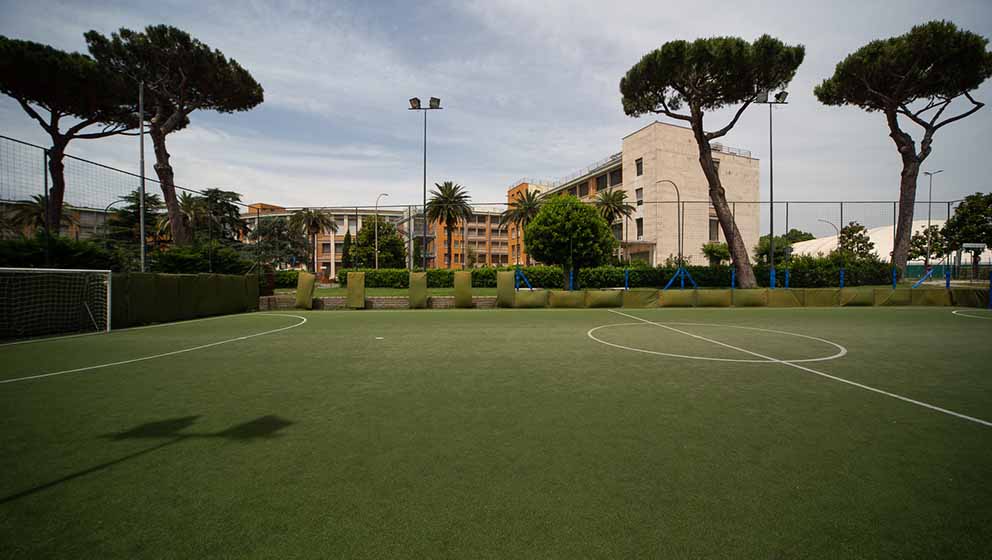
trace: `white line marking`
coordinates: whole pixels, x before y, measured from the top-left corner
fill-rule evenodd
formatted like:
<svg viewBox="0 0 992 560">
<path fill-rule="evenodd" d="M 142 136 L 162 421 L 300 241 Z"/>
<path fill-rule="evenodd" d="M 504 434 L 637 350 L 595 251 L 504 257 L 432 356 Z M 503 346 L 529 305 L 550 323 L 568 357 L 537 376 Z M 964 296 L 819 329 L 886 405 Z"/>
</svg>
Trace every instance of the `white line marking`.
<svg viewBox="0 0 992 560">
<path fill-rule="evenodd" d="M 609 346 L 632 351 L 671 357 L 711 361 L 749 363 L 774 363 L 774 360 L 762 359 L 745 359 L 723 358 L 676 354 L 630 347 L 605 341 L 592 335 L 596 330 L 619 326 L 627 326 L 642 325 L 646 323 L 640 322 L 638 323 L 626 323 L 597 326 L 587 331 L 587 336 L 596 341 Z M 833 360 L 847 355 L 847 350 L 844 346 L 825 339 L 801 334 L 746 326 L 706 323 L 673 322 L 668 325 L 697 326 L 710 326 L 743 329 L 805 338 L 825 343 L 838 349 L 837 353 L 825 357 L 788 360 L 780 360 L 791 363 L 800 363 Z"/>
<path fill-rule="evenodd" d="M 261 316 L 271 317 L 275 316 L 297 318 L 301 321 L 289 326 L 258 333 L 174 351 L 148 356 L 115 362 L 84 367 L 10 379 L 0 380 L 0 384 L 12 383 L 87 371 L 160 358 L 208 348 L 232 342 L 241 341 L 294 328 L 302 325 L 308 321 L 305 317 L 287 314 L 261 314 L 251 314 L 256 317 Z"/>
<path fill-rule="evenodd" d="M 984 319 L 988 320 L 992 319 L 992 313 L 985 316 L 977 315 L 969 315 L 962 312 L 963 310 L 953 310 L 952 314 L 962 317 Z"/>
<path fill-rule="evenodd" d="M 785 361 L 715 340 L 674 328 L 660 323 L 649 321 L 645 319 L 610 309 L 609 311 L 630 318 L 677 332 L 695 338 L 732 349 L 807 372 L 896 399 L 986 426 L 992 428 L 992 422 L 969 416 L 923 402 L 828 374 L 798 364 Z"/>
</svg>

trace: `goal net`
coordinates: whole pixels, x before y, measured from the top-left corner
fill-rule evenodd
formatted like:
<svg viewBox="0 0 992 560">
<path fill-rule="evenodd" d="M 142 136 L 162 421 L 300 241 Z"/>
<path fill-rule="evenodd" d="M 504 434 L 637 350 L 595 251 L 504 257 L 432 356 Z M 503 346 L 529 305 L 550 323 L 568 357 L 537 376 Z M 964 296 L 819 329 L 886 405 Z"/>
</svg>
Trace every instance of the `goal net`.
<svg viewBox="0 0 992 560">
<path fill-rule="evenodd" d="M 0 268 L 0 339 L 12 339 L 74 333 L 110 331 L 110 318 L 111 272 L 98 270 L 33 269 Z"/>
</svg>

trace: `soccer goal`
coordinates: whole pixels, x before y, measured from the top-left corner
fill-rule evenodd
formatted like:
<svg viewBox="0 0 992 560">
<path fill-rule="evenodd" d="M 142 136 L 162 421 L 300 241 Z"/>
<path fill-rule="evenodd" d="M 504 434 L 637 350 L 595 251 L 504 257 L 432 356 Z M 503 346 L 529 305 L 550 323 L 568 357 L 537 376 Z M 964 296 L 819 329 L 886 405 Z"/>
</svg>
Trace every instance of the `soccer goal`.
<svg viewBox="0 0 992 560">
<path fill-rule="evenodd" d="M 0 268 L 0 339 L 13 339 L 74 333 L 109 331 L 111 326 L 111 272 L 106 270 L 40 269 L 22 268 Z"/>
</svg>

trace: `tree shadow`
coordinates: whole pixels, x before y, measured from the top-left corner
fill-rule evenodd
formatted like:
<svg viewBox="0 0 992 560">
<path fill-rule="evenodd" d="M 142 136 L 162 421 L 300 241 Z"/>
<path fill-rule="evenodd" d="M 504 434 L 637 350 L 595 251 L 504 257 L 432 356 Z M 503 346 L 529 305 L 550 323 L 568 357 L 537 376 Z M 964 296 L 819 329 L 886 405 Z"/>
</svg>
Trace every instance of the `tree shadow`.
<svg viewBox="0 0 992 560">
<path fill-rule="evenodd" d="M 164 441 L 153 446 L 86 469 L 75 472 L 55 480 L 0 498 L 0 505 L 20 499 L 95 472 L 101 471 L 116 465 L 189 439 L 216 438 L 242 442 L 248 442 L 279 437 L 281 431 L 295 423 L 275 415 L 265 415 L 214 433 L 184 432 L 201 417 L 196 415 L 145 423 L 123 431 L 99 437 L 112 441 L 120 441 L 132 439 L 160 439 Z"/>
</svg>

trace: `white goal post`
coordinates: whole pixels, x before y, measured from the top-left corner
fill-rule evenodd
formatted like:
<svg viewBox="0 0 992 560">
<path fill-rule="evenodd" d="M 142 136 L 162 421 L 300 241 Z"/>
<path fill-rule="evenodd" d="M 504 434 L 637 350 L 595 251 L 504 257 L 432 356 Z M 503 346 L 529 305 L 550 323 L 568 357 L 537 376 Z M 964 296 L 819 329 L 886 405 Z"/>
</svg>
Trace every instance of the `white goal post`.
<svg viewBox="0 0 992 560">
<path fill-rule="evenodd" d="M 0 340 L 5 340 L 88 332 L 109 332 L 111 328 L 112 273 L 108 270 L 23 268 L 0 268 Z"/>
</svg>

